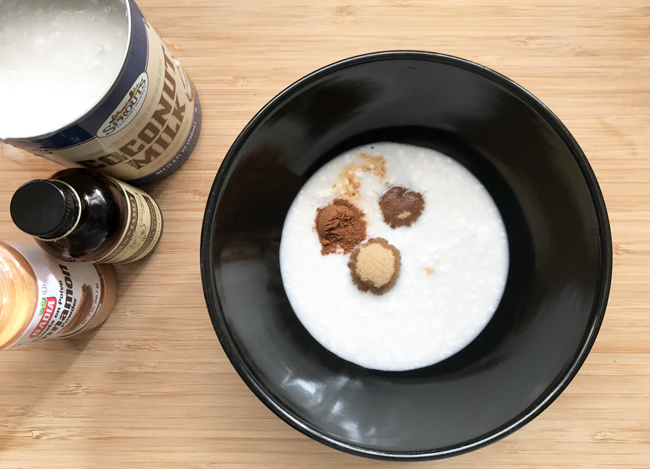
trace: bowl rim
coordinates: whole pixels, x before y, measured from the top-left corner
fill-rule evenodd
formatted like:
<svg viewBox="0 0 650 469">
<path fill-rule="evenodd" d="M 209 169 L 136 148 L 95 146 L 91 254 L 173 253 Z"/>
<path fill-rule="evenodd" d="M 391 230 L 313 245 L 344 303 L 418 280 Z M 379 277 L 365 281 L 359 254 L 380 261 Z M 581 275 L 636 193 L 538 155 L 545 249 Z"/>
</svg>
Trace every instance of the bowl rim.
<svg viewBox="0 0 650 469">
<path fill-rule="evenodd" d="M 291 84 L 269 101 L 250 121 L 240 133 L 226 154 L 214 180 L 206 205 L 202 227 L 200 251 L 200 265 L 203 290 L 208 311 L 217 336 L 229 360 L 241 378 L 255 395 L 274 413 L 293 428 L 313 439 L 328 446 L 350 454 L 375 459 L 393 461 L 418 461 L 438 459 L 459 455 L 484 447 L 505 437 L 532 421 L 558 397 L 573 379 L 586 359 L 595 341 L 605 314 L 611 284 L 612 268 L 612 249 L 611 232 L 605 202 L 593 170 L 578 143 L 557 116 L 533 94 L 507 77 L 487 67 L 465 59 L 440 53 L 411 50 L 394 50 L 369 53 L 344 59 L 322 67 Z M 597 217 L 600 240 L 601 271 L 591 312 L 592 318 L 571 364 L 563 374 L 559 375 L 540 397 L 517 416 L 499 427 L 474 439 L 448 447 L 419 451 L 394 451 L 373 449 L 340 441 L 313 428 L 297 415 L 282 405 L 265 386 L 250 368 L 240 353 L 227 326 L 222 307 L 216 288 L 216 279 L 210 264 L 212 257 L 212 241 L 216 228 L 216 215 L 231 166 L 244 143 L 262 121 L 289 97 L 318 79 L 343 69 L 367 63 L 386 60 L 405 60 L 435 62 L 453 66 L 478 74 L 509 91 L 536 111 L 563 141 L 570 151 L 579 167 L 587 185 Z"/>
</svg>

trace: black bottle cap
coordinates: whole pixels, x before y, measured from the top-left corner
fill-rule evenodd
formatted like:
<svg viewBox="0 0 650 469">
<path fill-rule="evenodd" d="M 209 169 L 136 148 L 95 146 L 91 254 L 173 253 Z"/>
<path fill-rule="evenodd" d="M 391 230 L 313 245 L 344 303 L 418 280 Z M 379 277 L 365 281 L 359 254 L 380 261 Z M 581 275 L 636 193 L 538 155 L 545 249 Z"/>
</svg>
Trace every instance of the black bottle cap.
<svg viewBox="0 0 650 469">
<path fill-rule="evenodd" d="M 72 230 L 77 222 L 81 208 L 74 190 L 66 184 L 55 180 L 34 180 L 23 185 L 13 195 L 10 206 L 11 217 L 18 228 L 31 235 L 43 239 L 54 239 L 65 235 Z"/>
</svg>

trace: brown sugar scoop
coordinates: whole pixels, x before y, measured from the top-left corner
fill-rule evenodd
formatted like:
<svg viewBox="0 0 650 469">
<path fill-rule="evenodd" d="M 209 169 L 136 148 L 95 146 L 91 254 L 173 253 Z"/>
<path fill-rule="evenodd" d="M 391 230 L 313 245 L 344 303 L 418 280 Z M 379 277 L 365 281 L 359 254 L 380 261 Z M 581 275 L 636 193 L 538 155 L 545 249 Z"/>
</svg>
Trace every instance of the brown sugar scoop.
<svg viewBox="0 0 650 469">
<path fill-rule="evenodd" d="M 350 260 L 348 265 L 351 271 L 352 279 L 357 288 L 362 291 L 370 291 L 375 294 L 380 295 L 388 291 L 394 286 L 399 274 L 401 265 L 400 252 L 395 246 L 389 244 L 388 241 L 382 238 L 373 238 L 355 248 L 351 255 Z"/>
</svg>

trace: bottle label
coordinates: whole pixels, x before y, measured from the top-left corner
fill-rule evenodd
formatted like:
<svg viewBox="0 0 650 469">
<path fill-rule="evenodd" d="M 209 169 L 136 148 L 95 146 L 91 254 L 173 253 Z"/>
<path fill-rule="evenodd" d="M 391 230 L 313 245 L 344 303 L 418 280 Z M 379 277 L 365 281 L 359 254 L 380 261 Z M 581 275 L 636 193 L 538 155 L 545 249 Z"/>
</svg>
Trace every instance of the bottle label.
<svg viewBox="0 0 650 469">
<path fill-rule="evenodd" d="M 108 177 L 115 183 L 121 187 L 127 199 L 126 227 L 115 247 L 106 255 L 95 262 L 100 263 L 128 263 L 136 261 L 146 256 L 156 246 L 162 231 L 162 214 L 156 202 L 145 192 L 115 179 Z"/>
<path fill-rule="evenodd" d="M 12 244 L 29 262 L 36 275 L 38 292 L 39 296 L 35 313 L 31 322 L 22 336 L 13 346 L 42 340 L 71 335 L 82 330 L 93 318 L 101 306 L 102 292 L 100 278 L 93 264 L 71 263 L 60 261 L 49 256 L 36 246 Z"/>
</svg>

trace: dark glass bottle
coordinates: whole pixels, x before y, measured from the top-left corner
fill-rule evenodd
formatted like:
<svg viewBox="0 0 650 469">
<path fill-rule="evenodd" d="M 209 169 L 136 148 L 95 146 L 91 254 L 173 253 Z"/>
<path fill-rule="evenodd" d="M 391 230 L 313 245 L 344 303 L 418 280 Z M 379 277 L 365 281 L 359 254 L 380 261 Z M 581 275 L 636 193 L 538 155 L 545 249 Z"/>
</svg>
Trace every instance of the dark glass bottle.
<svg viewBox="0 0 650 469">
<path fill-rule="evenodd" d="M 159 239 L 162 229 L 162 216 L 156 203 L 147 193 L 93 170 L 76 168 L 59 171 L 49 179 L 30 181 L 19 188 L 13 196 L 10 208 L 12 219 L 19 229 L 35 237 L 36 241 L 48 254 L 66 261 L 113 263 L 126 263 L 141 259 L 151 251 Z"/>
</svg>

